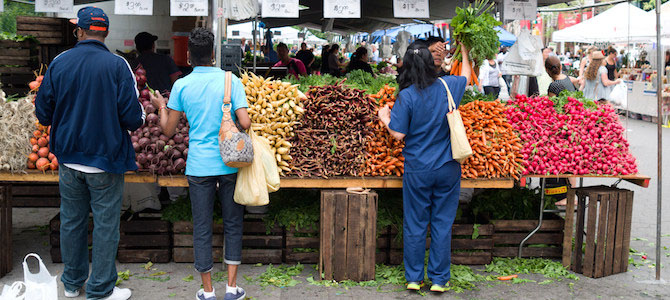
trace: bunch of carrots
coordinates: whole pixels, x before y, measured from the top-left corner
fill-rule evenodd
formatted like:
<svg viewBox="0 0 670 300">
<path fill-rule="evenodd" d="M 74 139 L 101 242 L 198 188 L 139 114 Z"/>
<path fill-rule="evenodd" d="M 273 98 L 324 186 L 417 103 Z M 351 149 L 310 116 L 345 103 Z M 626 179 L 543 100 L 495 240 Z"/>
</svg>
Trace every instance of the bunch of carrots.
<svg viewBox="0 0 670 300">
<path fill-rule="evenodd" d="M 373 138 L 369 140 L 366 146 L 366 163 L 364 175 L 373 176 L 401 176 L 404 172 L 404 159 L 402 152 L 405 143 L 392 137 L 380 120 L 376 118 L 370 124 L 374 130 Z M 391 109 L 392 109 L 396 99 L 395 94 L 396 88 L 386 85 L 376 94 L 370 96 L 377 100 L 380 108 L 388 104 Z"/>
<path fill-rule="evenodd" d="M 462 62 L 456 59 L 453 59 L 450 71 L 450 75 L 454 75 L 459 76 L 461 75 L 463 66 Z M 474 63 L 472 61 L 470 64 L 471 74 L 470 79 L 468 85 L 479 85 L 479 82 L 474 69 L 473 67 Z"/>
<path fill-rule="evenodd" d="M 505 105 L 498 101 L 488 102 L 476 100 L 460 107 L 459 108 L 470 144 L 474 154 L 462 163 L 462 178 L 513 178 L 518 180 L 522 171 L 522 164 L 523 160 L 520 152 L 522 145 L 517 133 L 508 122 L 505 116 Z"/>
</svg>

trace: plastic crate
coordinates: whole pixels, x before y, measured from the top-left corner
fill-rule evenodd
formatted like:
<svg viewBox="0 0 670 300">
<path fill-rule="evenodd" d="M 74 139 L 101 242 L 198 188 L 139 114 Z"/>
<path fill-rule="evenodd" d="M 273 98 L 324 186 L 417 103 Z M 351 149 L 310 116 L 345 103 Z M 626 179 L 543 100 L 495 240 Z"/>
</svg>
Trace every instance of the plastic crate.
<svg viewBox="0 0 670 300">
<path fill-rule="evenodd" d="M 237 44 L 226 43 L 221 45 L 221 68 L 226 71 L 230 71 L 236 73 L 237 73 L 242 66 L 242 52 L 241 47 L 239 43 Z"/>
</svg>

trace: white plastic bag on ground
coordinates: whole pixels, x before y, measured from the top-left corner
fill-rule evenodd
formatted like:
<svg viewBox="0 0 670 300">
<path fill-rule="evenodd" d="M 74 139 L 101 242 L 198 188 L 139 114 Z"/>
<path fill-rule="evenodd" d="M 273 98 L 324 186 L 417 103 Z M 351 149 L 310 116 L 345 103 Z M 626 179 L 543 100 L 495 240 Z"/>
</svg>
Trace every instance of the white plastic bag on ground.
<svg viewBox="0 0 670 300">
<path fill-rule="evenodd" d="M 26 290 L 25 295 L 25 299 L 36 300 L 58 300 L 58 294 L 56 276 L 51 276 L 39 255 L 31 253 L 25 256 L 23 263 L 24 279 Z M 39 273 L 31 273 L 27 263 L 28 257 L 33 257 L 37 259 L 39 263 Z"/>
<path fill-rule="evenodd" d="M 541 76 L 544 71 L 545 73 L 543 58 L 541 50 L 543 45 L 540 37 L 531 35 L 529 30 L 522 30 L 522 31 L 517 38 L 517 42 L 512 46 L 504 60 L 502 66 L 502 68 L 506 70 L 507 75 Z"/>
<path fill-rule="evenodd" d="M 25 285 L 24 283 L 20 281 L 16 281 L 10 286 L 5 285 L 0 293 L 0 300 L 24 300 L 25 298 Z"/>
<path fill-rule="evenodd" d="M 621 82 L 623 83 L 616 84 L 613 88 L 607 100 L 611 102 L 615 107 L 626 107 L 627 105 L 627 98 L 628 92 L 626 83 Z"/>
</svg>

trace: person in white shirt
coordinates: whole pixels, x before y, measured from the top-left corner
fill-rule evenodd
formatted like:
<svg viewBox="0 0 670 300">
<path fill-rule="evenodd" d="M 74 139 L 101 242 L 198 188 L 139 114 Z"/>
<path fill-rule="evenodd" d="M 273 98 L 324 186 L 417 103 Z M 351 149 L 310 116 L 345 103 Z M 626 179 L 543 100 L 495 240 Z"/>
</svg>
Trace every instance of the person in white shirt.
<svg viewBox="0 0 670 300">
<path fill-rule="evenodd" d="M 494 95 L 495 98 L 499 98 L 498 97 L 500 90 L 499 78 L 503 75 L 498 67 L 498 62 L 492 57 L 487 60 L 483 62 L 479 70 L 479 77 L 478 77 L 480 84 L 479 90 L 487 95 Z"/>
</svg>

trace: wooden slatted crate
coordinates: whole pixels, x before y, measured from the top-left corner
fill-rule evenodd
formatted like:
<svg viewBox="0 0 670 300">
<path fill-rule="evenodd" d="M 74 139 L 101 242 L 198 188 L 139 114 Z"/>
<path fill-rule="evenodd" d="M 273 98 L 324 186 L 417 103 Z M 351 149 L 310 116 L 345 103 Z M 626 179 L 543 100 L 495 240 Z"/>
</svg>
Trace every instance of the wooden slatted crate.
<svg viewBox="0 0 670 300">
<path fill-rule="evenodd" d="M 67 34 L 66 31 L 69 28 L 67 19 L 61 18 L 42 17 L 30 16 L 19 16 L 16 18 L 17 28 L 17 35 L 32 36 L 36 38 L 41 45 L 53 45 L 64 44 L 67 38 L 74 37 L 71 33 Z"/>
<path fill-rule="evenodd" d="M 319 271 L 324 275 L 324 279 L 341 281 L 347 279 L 357 281 L 375 280 L 376 247 L 376 224 L 378 195 L 374 191 L 367 194 L 350 194 L 343 190 L 322 190 L 321 195 Z"/>
<path fill-rule="evenodd" d="M 627 271 L 630 243 L 630 236 L 633 202 L 633 191 L 602 186 L 585 188 L 573 189 L 568 192 L 568 199 L 572 199 L 576 195 L 578 199 L 577 221 L 575 239 L 572 251 L 564 251 L 562 260 L 570 262 L 570 269 L 587 277 L 598 278 Z M 571 240 L 572 234 L 571 230 L 566 235 L 565 241 Z M 581 250 L 584 243 L 584 251 Z"/>
<path fill-rule="evenodd" d="M 268 235 L 265 224 L 262 220 L 262 215 L 246 215 L 243 226 L 243 236 L 242 263 L 276 263 L 282 263 L 282 252 L 284 237 L 284 232 L 282 228 L 277 226 L 271 229 Z M 173 258 L 174 262 L 186 263 L 194 261 L 193 239 L 193 226 L 192 222 L 184 221 L 174 222 L 172 227 L 173 237 Z M 222 224 L 213 224 L 213 230 L 212 247 L 214 261 L 219 262 L 223 261 L 224 229 Z"/>
<path fill-rule="evenodd" d="M 169 262 L 171 258 L 172 244 L 170 232 L 171 227 L 169 222 L 161 220 L 159 215 L 147 215 L 141 214 L 129 220 L 122 220 L 120 226 L 120 238 L 118 247 L 117 258 L 120 263 L 145 263 L 149 261 L 157 263 L 165 263 Z M 60 247 L 60 215 L 56 215 L 50 222 L 50 227 L 51 231 L 50 238 L 52 261 L 56 263 L 62 262 Z M 88 245 L 91 246 L 92 240 L 93 222 L 89 219 L 88 236 Z"/>
<path fill-rule="evenodd" d="M 320 242 L 319 237 L 318 224 L 316 224 L 314 229 L 305 228 L 297 229 L 293 227 L 286 229 L 284 253 L 283 252 L 284 257 L 283 261 L 286 263 L 291 263 L 316 264 L 319 260 L 319 252 Z M 299 249 L 306 250 L 308 251 L 299 251 Z"/>
<path fill-rule="evenodd" d="M 8 95 L 18 94 L 23 96 L 30 91 L 28 85 L 30 81 L 34 80 L 34 76 L 31 71 L 38 66 L 38 62 L 36 44 L 28 40 L 19 42 L 8 40 L 0 40 L 0 81 L 3 91 Z"/>
<path fill-rule="evenodd" d="M 451 255 L 451 263 L 465 265 L 481 265 L 490 263 L 492 259 L 493 239 L 494 229 L 491 224 L 478 225 L 470 224 L 455 224 L 452 226 Z M 390 253 L 389 264 L 402 264 L 403 260 L 402 241 L 398 241 L 393 239 L 390 244 Z M 431 240 L 429 236 L 430 234 L 430 229 L 428 229 L 426 244 L 426 249 L 429 249 Z M 473 240 L 474 227 L 477 226 L 478 236 Z"/>
<path fill-rule="evenodd" d="M 555 219 L 544 220 L 539 231 L 534 235 L 525 243 L 521 256 L 525 257 L 556 258 L 562 256 L 562 247 L 564 224 L 564 220 L 559 217 L 555 217 Z M 518 254 L 518 245 L 531 231 L 537 227 L 538 220 L 493 220 L 492 223 L 494 227 L 493 242 L 494 242 L 493 257 L 516 257 Z"/>
<path fill-rule="evenodd" d="M 12 222 L 11 185 L 7 184 L 0 185 L 0 259 L 0 277 L 2 277 L 12 270 Z"/>
<path fill-rule="evenodd" d="M 14 207 L 60 207 L 60 196 L 58 183 L 17 183 L 13 184 L 12 195 L 12 203 Z"/>
</svg>

